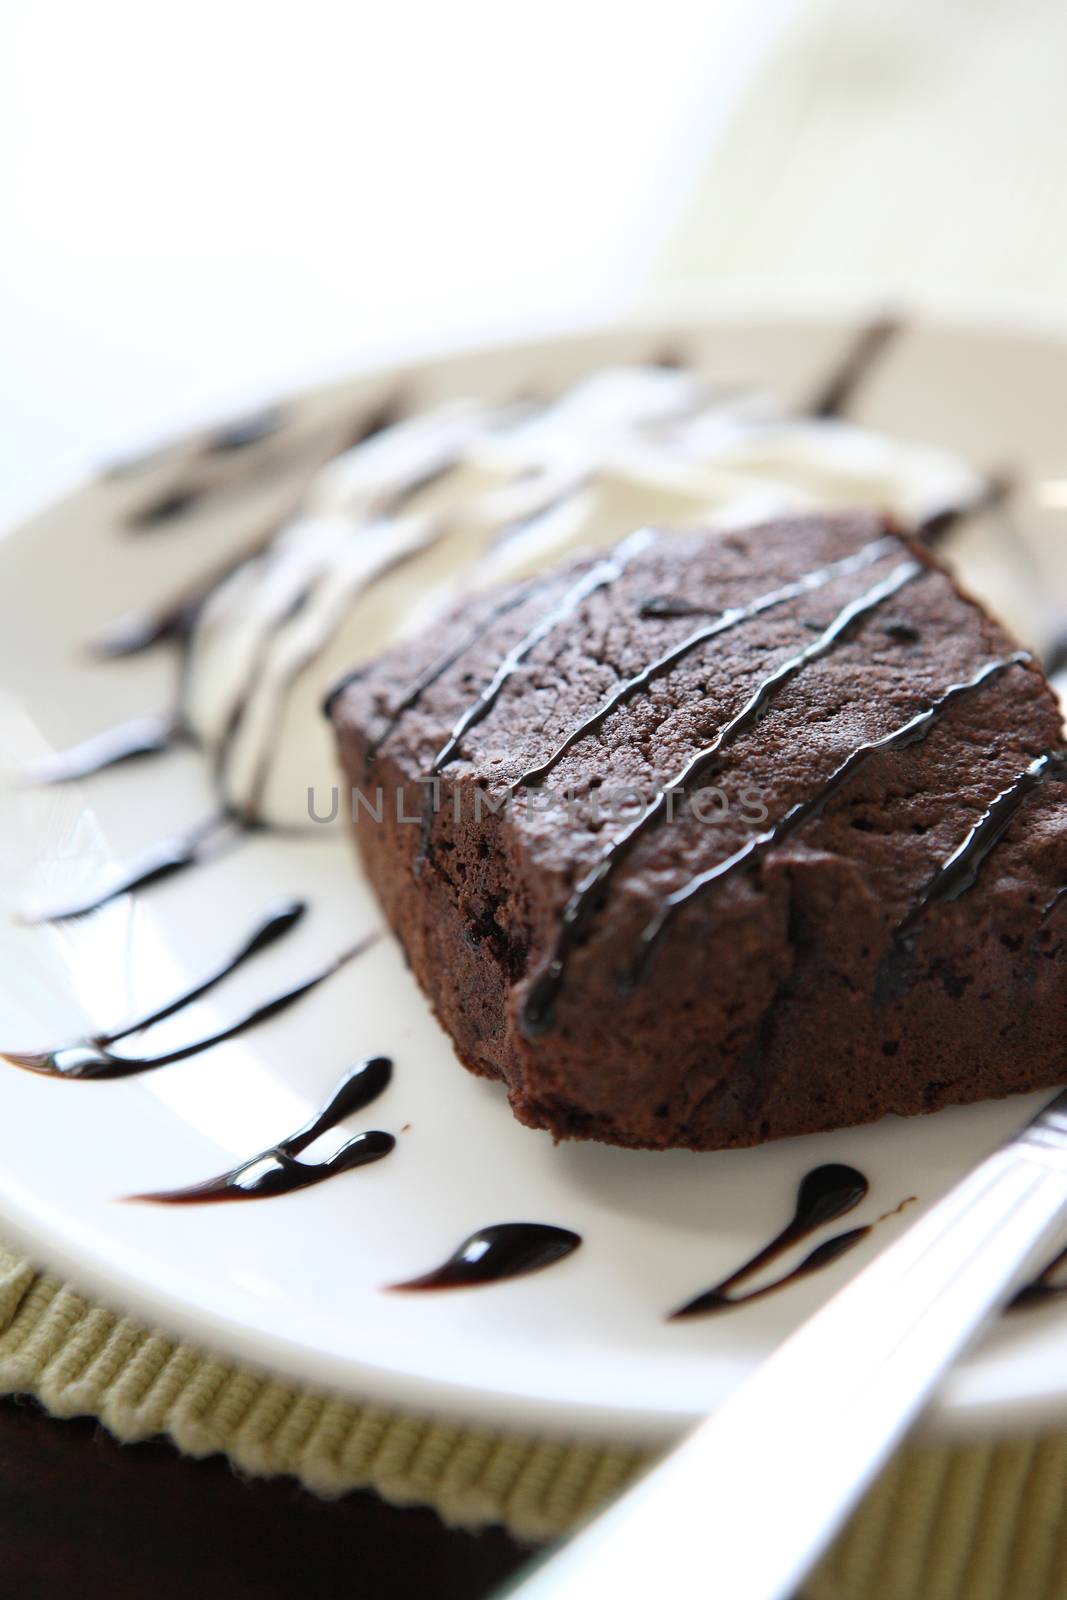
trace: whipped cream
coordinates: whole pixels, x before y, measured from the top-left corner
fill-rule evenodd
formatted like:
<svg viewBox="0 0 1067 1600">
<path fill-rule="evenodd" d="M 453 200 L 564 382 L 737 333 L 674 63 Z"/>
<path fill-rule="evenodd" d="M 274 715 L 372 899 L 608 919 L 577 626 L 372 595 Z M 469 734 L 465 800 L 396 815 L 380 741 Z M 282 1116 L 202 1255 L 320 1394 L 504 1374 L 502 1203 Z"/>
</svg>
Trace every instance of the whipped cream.
<svg viewBox="0 0 1067 1600">
<path fill-rule="evenodd" d="M 762 392 L 717 389 L 691 370 L 647 366 L 604 370 L 549 401 L 488 405 L 472 400 L 440 405 L 389 427 L 329 462 L 316 476 L 300 512 L 268 546 L 219 585 L 200 612 L 190 641 L 183 716 L 212 757 L 224 800 L 246 817 L 289 826 L 307 825 L 309 789 L 322 810 L 338 778 L 331 731 L 320 711 L 324 693 L 346 672 L 404 637 L 421 632 L 464 594 L 534 574 L 580 551 L 604 550 L 639 527 L 722 530 L 818 507 L 875 506 L 917 525 L 948 509 L 980 502 L 986 482 L 972 467 L 940 448 L 889 437 L 843 420 L 791 415 Z"/>
</svg>

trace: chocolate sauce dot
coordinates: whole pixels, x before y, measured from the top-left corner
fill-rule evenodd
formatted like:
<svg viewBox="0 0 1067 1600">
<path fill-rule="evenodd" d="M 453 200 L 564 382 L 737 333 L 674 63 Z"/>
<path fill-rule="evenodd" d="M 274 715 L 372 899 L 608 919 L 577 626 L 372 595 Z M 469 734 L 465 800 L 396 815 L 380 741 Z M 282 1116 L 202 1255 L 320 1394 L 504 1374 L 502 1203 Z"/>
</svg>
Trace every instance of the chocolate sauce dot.
<svg viewBox="0 0 1067 1600">
<path fill-rule="evenodd" d="M 196 486 L 189 485 L 173 487 L 155 500 L 131 512 L 127 519 L 127 525 L 134 530 L 145 530 L 170 523 L 186 515 L 201 498 L 201 490 Z"/>
<path fill-rule="evenodd" d="M 231 453 L 245 449 L 264 441 L 281 430 L 284 423 L 284 413 L 279 406 L 271 406 L 224 424 L 214 431 L 205 442 L 205 450 L 210 453 Z"/>
<path fill-rule="evenodd" d="M 425 1291 L 477 1286 L 512 1278 L 541 1270 L 556 1263 L 575 1251 L 581 1243 L 581 1237 L 570 1230 L 542 1223 L 513 1222 L 486 1226 L 467 1237 L 444 1263 L 421 1276 L 388 1286 L 395 1291 Z"/>
</svg>

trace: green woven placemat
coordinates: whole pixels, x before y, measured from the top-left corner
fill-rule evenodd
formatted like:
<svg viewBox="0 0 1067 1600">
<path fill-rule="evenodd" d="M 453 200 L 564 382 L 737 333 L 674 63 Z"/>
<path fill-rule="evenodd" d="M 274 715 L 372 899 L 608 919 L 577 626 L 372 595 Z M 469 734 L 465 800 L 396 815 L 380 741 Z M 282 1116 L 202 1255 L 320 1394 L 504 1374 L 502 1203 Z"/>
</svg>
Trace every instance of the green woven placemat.
<svg viewBox="0 0 1067 1600">
<path fill-rule="evenodd" d="M 469 1529 L 500 1522 L 522 1540 L 537 1542 L 562 1534 L 635 1477 L 649 1458 L 643 1451 L 582 1441 L 564 1442 L 471 1428 L 336 1399 L 252 1375 L 91 1302 L 71 1286 L 38 1273 L 26 1259 L 0 1248 L 0 1393 L 31 1395 L 56 1416 L 94 1415 L 124 1442 L 165 1435 L 192 1457 L 224 1452 L 244 1473 L 292 1474 L 317 1494 L 332 1496 L 368 1486 L 396 1504 L 430 1504 L 450 1523 Z M 842 1538 L 804 1590 L 807 1600 L 1047 1600 L 1067 1595 L 1067 1438 L 902 1452 L 863 1504 Z"/>
</svg>

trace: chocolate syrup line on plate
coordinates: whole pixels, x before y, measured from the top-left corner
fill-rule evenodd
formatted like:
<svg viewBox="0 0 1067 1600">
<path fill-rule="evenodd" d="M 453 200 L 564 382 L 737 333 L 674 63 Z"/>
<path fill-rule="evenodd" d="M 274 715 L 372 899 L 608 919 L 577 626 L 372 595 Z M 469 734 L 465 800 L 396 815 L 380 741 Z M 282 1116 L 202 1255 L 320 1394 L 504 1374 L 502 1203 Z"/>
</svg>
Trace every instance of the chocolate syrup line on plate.
<svg viewBox="0 0 1067 1600">
<path fill-rule="evenodd" d="M 843 416 L 863 383 L 892 344 L 905 330 L 905 325 L 899 317 L 887 316 L 877 319 L 860 329 L 830 373 L 824 377 L 802 411 L 804 415 L 825 419 Z M 929 545 L 936 545 L 963 520 L 1001 505 L 1010 491 L 1010 480 L 1002 474 L 992 474 L 973 502 L 966 505 L 947 506 L 924 517 L 916 527 L 916 535 Z"/>
<path fill-rule="evenodd" d="M 670 1314 L 666 1320 L 672 1321 L 719 1312 L 751 1303 L 777 1292 L 831 1264 L 866 1238 L 878 1224 L 896 1216 L 917 1199 L 911 1194 L 870 1223 L 834 1236 L 815 1247 L 791 1270 L 768 1283 L 741 1294 L 730 1293 L 731 1288 L 770 1259 L 768 1252 L 761 1252 L 737 1272 Z M 863 1190 L 850 1202 L 847 1178 L 843 1181 L 840 1193 L 842 1203 L 839 1210 L 829 1210 L 812 1224 L 813 1228 L 844 1214 L 862 1199 L 866 1191 L 866 1181 L 860 1173 L 847 1168 L 816 1169 L 804 1182 L 808 1182 L 820 1172 L 837 1170 L 845 1174 L 850 1173 L 863 1184 Z M 809 1228 L 787 1240 L 791 1244 L 805 1236 Z M 767 1248 L 777 1254 L 777 1239 Z M 778 1239 L 791 1233 L 791 1224 Z M 833 1183 L 828 1202 L 833 1202 Z"/>
<path fill-rule="evenodd" d="M 96 640 L 96 653 L 105 657 L 120 657 L 149 649 L 159 643 L 185 637 L 203 604 L 230 573 L 269 545 L 281 525 L 280 521 L 240 556 L 158 613 L 137 613 L 118 619 Z M 843 359 L 821 385 L 806 409 L 809 415 L 824 416 L 839 413 L 899 325 L 888 319 L 881 319 L 861 330 Z M 358 427 L 340 448 L 342 453 L 387 428 L 406 413 L 402 396 L 387 397 L 375 410 L 361 415 Z M 256 441 L 258 429 L 255 418 L 223 427 L 201 447 L 201 454 L 222 453 Z M 161 500 L 164 517 L 172 517 L 187 509 L 199 495 L 199 486 L 183 485 L 179 479 Z M 121 464 L 121 475 L 127 476 L 157 460 L 160 452 L 154 450 L 138 462 Z"/>
<path fill-rule="evenodd" d="M 919 561 L 909 560 L 896 567 L 890 575 L 846 605 L 811 644 L 787 659 L 763 679 L 738 712 L 725 723 L 713 740 L 690 757 L 678 773 L 659 789 L 651 804 L 603 849 L 593 867 L 580 880 L 563 911 L 554 948 L 529 987 L 519 1018 L 524 1034 L 532 1038 L 552 1025 L 556 998 L 563 983 L 568 957 L 598 906 L 610 880 L 638 840 L 665 818 L 671 797 L 711 773 L 722 751 L 757 722 L 778 689 L 830 652 L 866 617 L 927 570 Z"/>
<path fill-rule="evenodd" d="M 677 1320 L 690 1316 L 705 1315 L 749 1304 L 777 1292 L 831 1264 L 857 1245 L 871 1233 L 874 1224 L 867 1224 L 834 1236 L 818 1245 L 793 1269 L 769 1283 L 737 1295 L 710 1290 L 689 1305 L 672 1314 L 668 1320 Z"/>
<path fill-rule="evenodd" d="M 634 675 L 618 684 L 596 710 L 575 726 L 543 762 L 524 771 L 516 781 L 515 788 L 542 782 L 574 745 L 602 726 L 613 711 L 647 689 L 656 678 L 671 670 L 699 646 L 789 601 L 816 590 L 837 579 L 865 569 L 901 547 L 897 538 L 887 537 L 869 543 L 854 555 L 803 574 L 799 578 L 743 604 L 721 611 L 711 623 L 689 634 Z"/>
<path fill-rule="evenodd" d="M 172 1204 L 197 1204 L 273 1197 L 317 1184 L 339 1174 L 382 1159 L 396 1146 L 394 1136 L 377 1130 L 356 1134 L 329 1158 L 318 1162 L 302 1162 L 296 1158 L 312 1143 L 350 1115 L 367 1107 L 387 1089 L 392 1075 L 392 1061 L 386 1057 L 373 1057 L 361 1062 L 342 1077 L 325 1106 L 297 1132 L 223 1174 L 186 1187 L 127 1196 L 130 1200 Z"/>
<path fill-rule="evenodd" d="M 275 404 L 218 425 L 201 439 L 185 446 L 186 453 L 195 458 L 232 454 L 264 441 L 281 431 L 285 421 L 285 411 Z M 164 444 L 154 446 L 138 455 L 113 461 L 102 469 L 101 476 L 106 480 L 125 480 L 156 465 L 175 448 Z"/>
<path fill-rule="evenodd" d="M 220 568 L 201 584 L 195 585 L 169 605 L 157 611 L 133 612 L 122 615 L 109 623 L 88 642 L 87 649 L 92 657 L 102 660 L 117 660 L 143 653 L 159 644 L 171 642 L 184 643 L 191 632 L 196 618 L 207 599 L 235 570 L 267 547 L 279 531 L 278 524 L 272 523 L 268 532 L 256 538 L 252 545 L 231 563 Z"/>
<path fill-rule="evenodd" d="M 166 638 L 174 638 L 184 645 L 201 610 L 216 588 L 240 567 L 257 557 L 275 538 L 279 524 L 273 521 L 266 534 L 249 549 L 191 590 L 164 612 L 120 624 L 103 646 L 105 653 L 115 655 L 131 653 Z M 119 878 L 93 899 L 76 905 L 51 909 L 27 920 L 54 921 L 86 914 L 124 893 L 151 885 L 205 858 L 205 834 L 217 831 L 214 826 L 194 829 L 189 835 L 166 841 L 152 848 Z M 111 761 L 148 753 L 146 729 L 129 726 L 99 737 Z M 227 814 L 224 821 L 234 831 L 227 844 L 235 844 L 242 831 L 254 825 L 254 818 Z M 360 440 L 386 423 L 383 416 L 372 420 L 361 431 Z M 67 757 L 85 758 L 87 747 L 81 747 Z M 211 846 L 212 854 L 224 847 L 217 839 Z M 257 775 L 257 786 L 261 788 L 266 772 Z"/>
<path fill-rule="evenodd" d="M 143 532 L 160 527 L 182 518 L 200 503 L 207 493 L 205 486 L 189 481 L 174 484 L 146 503 L 131 510 L 125 520 L 126 527 L 133 532 Z"/>
<path fill-rule="evenodd" d="M 896 928 L 894 938 L 905 949 L 914 943 L 923 920 L 931 907 L 940 903 L 954 901 L 974 886 L 983 864 L 1004 834 L 1029 795 L 1041 785 L 1055 765 L 1054 753 L 1047 752 L 1032 761 L 1017 776 L 990 804 L 959 845 L 934 873 L 920 892 L 912 909 Z"/>
<path fill-rule="evenodd" d="M 234 418 L 216 427 L 203 442 L 201 449 L 204 454 L 233 454 L 264 442 L 281 431 L 285 423 L 285 410 L 277 404 L 264 407 L 257 411 Z"/>
<path fill-rule="evenodd" d="M 564 620 L 595 592 L 611 584 L 621 576 L 630 560 L 648 545 L 651 536 L 642 529 L 622 542 L 610 556 L 596 562 L 565 590 L 561 597 L 507 653 L 490 681 L 456 723 L 449 738 L 434 758 L 429 770 L 434 775 L 455 758 L 465 734 L 490 713 L 506 683 L 512 678 L 535 648 Z"/>
<path fill-rule="evenodd" d="M 729 1275 L 670 1314 L 668 1320 L 678 1320 L 720 1308 L 730 1291 L 822 1226 L 846 1214 L 862 1202 L 869 1190 L 868 1179 L 854 1167 L 833 1163 L 819 1166 L 806 1174 L 799 1186 L 794 1214 L 789 1223 L 765 1246 Z"/>
<path fill-rule="evenodd" d="M 115 899 L 173 876 L 180 872 L 209 859 L 214 859 L 240 842 L 245 830 L 226 813 L 219 813 L 198 824 L 184 834 L 159 842 L 142 853 L 121 870 L 120 875 L 87 900 L 22 913 L 21 920 L 31 925 L 77 919 L 99 909 Z"/>
<path fill-rule="evenodd" d="M 204 1036 L 157 1055 L 134 1057 L 118 1054 L 103 1044 L 92 1041 L 65 1046 L 50 1052 L 35 1053 L 3 1052 L 3 1057 L 13 1065 L 45 1075 L 70 1079 L 113 1079 L 136 1075 L 186 1059 L 244 1034 L 270 1018 L 282 1013 L 360 955 L 376 941 L 380 935 L 373 933 L 329 962 L 316 973 L 250 1009 L 233 1022 Z"/>
<path fill-rule="evenodd" d="M 180 469 L 172 482 L 146 501 L 131 508 L 123 519 L 124 528 L 129 534 L 145 536 L 191 520 L 202 504 L 209 503 L 214 506 L 252 492 L 287 469 L 306 452 L 298 449 L 282 453 L 282 459 L 262 457 L 253 463 L 230 469 L 223 475 L 204 469 L 205 456 L 200 454 Z"/>
<path fill-rule="evenodd" d="M 817 790 L 788 809 L 779 820 L 712 867 L 695 875 L 664 899 L 656 913 L 639 935 L 639 951 L 628 981 L 631 988 L 645 976 L 655 950 L 675 915 L 688 903 L 741 868 L 754 865 L 801 826 L 820 815 L 831 798 L 862 768 L 883 751 L 907 749 L 923 741 L 954 703 L 967 698 L 1012 667 L 1025 665 L 1031 658 L 1027 652 L 1021 651 L 986 664 L 968 680 L 950 685 L 924 709 L 879 738 L 860 744 L 835 768 Z"/>
<path fill-rule="evenodd" d="M 108 624 L 91 643 L 90 648 L 95 656 L 106 659 L 119 659 L 140 653 L 166 642 L 186 643 L 201 612 L 218 588 L 239 569 L 263 555 L 304 501 L 307 483 L 303 483 L 285 511 L 275 518 L 239 552 L 222 563 L 213 571 L 191 583 L 187 590 L 159 610 L 129 613 Z M 358 425 L 336 453 L 343 453 L 370 438 L 399 419 L 398 401 L 387 399 L 373 409 L 360 414 Z"/>
<path fill-rule="evenodd" d="M 253 562 L 265 553 L 302 502 L 302 496 L 293 499 L 286 513 L 271 520 L 242 550 L 207 574 L 193 581 L 186 590 L 159 610 L 127 613 L 108 624 L 89 643 L 90 654 L 99 659 L 116 660 L 142 653 L 162 643 L 172 642 L 185 646 L 202 610 L 218 589 L 240 569 Z"/>
<path fill-rule="evenodd" d="M 381 1160 L 395 1149 L 396 1137 L 380 1129 L 355 1134 L 329 1159 L 312 1163 L 298 1161 L 280 1147 L 261 1153 L 241 1166 L 219 1176 L 184 1188 L 130 1195 L 124 1198 L 133 1201 L 173 1205 L 207 1204 L 227 1201 L 272 1198 L 314 1186 L 328 1179 Z"/>
<path fill-rule="evenodd" d="M 444 1263 L 419 1277 L 386 1286 L 393 1291 L 426 1291 L 478 1286 L 516 1277 L 547 1268 L 574 1252 L 581 1244 L 581 1236 L 567 1229 L 541 1223 L 511 1222 L 486 1226 L 467 1237 Z"/>
<path fill-rule="evenodd" d="M 411 396 L 402 389 L 395 389 L 383 395 L 367 410 L 361 405 L 356 411 L 354 423 L 343 440 L 337 454 L 344 454 L 404 420 L 411 413 Z"/>
<path fill-rule="evenodd" d="M 105 1033 L 97 1033 L 84 1043 L 100 1046 L 108 1046 L 157 1024 L 201 998 L 242 967 L 245 963 L 275 944 L 301 921 L 307 909 L 306 902 L 296 899 L 281 903 L 261 918 L 232 955 L 217 966 L 206 976 L 168 1002 L 132 1022 Z"/>
<path fill-rule="evenodd" d="M 181 718 L 173 713 L 163 715 L 138 717 L 114 726 L 67 749 L 50 754 L 30 766 L 25 775 L 25 782 L 38 785 L 55 785 L 83 779 L 115 766 L 161 754 L 173 748 L 187 737 Z"/>
<path fill-rule="evenodd" d="M 887 316 L 875 320 L 863 327 L 850 341 L 844 353 L 831 371 L 820 383 L 803 408 L 804 415 L 825 419 L 842 416 L 855 396 L 861 384 L 872 372 L 877 362 L 903 330 L 903 323 L 897 317 Z"/>
<path fill-rule="evenodd" d="M 305 464 L 305 484 L 312 473 L 349 447 L 348 441 L 336 439 L 336 428 L 326 428 L 284 441 L 268 450 L 256 451 L 250 463 L 243 460 L 244 452 L 257 443 L 266 445 L 281 430 L 275 429 L 268 433 L 260 429 L 258 439 L 253 436 L 258 425 L 252 420 L 211 436 L 187 454 L 170 482 L 151 498 L 127 512 L 124 521 L 129 532 L 145 534 L 183 520 L 204 501 L 214 502 L 253 490 L 265 481 Z M 219 458 L 234 458 L 220 474 L 212 462 Z M 362 418 L 357 440 L 367 436 L 366 420 Z M 324 432 L 328 436 L 324 455 Z"/>
<path fill-rule="evenodd" d="M 1058 633 L 1043 654 L 1043 666 L 1048 677 L 1057 676 L 1067 670 L 1067 620 L 1063 620 L 1060 624 Z"/>
<path fill-rule="evenodd" d="M 971 518 L 1004 506 L 1012 492 L 1013 485 L 1010 477 L 1003 473 L 993 473 L 987 477 L 976 495 L 968 502 L 946 506 L 928 513 L 915 524 L 914 534 L 928 547 L 936 547 L 962 523 Z"/>
</svg>

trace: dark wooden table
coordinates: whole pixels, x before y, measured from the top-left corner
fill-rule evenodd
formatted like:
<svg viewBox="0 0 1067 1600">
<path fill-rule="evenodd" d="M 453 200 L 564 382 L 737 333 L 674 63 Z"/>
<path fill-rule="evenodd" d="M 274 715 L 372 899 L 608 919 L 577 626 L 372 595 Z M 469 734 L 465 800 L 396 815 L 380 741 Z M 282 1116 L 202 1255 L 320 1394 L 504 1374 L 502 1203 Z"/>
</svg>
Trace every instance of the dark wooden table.
<svg viewBox="0 0 1067 1600">
<path fill-rule="evenodd" d="M 55 1421 L 29 1402 L 2 1400 L 0 1404 L 0 1594 L 24 1600 L 131 1600 L 142 1596 L 157 1600 L 361 1600 L 472 1600 L 490 1594 L 527 1559 L 523 1549 L 498 1528 L 478 1535 L 449 1531 L 430 1510 L 393 1508 L 371 1493 L 356 1492 L 337 1502 L 319 1501 L 290 1480 L 245 1480 L 222 1458 L 188 1461 L 164 1442 L 122 1446 L 93 1421 Z"/>
</svg>

